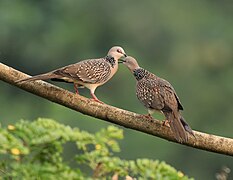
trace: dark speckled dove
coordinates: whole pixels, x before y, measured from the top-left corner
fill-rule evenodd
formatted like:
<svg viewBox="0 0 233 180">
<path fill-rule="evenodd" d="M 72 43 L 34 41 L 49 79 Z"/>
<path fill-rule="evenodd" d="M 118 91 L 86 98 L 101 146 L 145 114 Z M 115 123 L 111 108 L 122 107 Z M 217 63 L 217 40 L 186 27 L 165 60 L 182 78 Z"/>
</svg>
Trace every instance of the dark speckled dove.
<svg viewBox="0 0 233 180">
<path fill-rule="evenodd" d="M 77 63 L 66 66 L 52 71 L 47 73 L 34 76 L 24 79 L 17 81 L 19 83 L 32 81 L 39 80 L 46 80 L 50 79 L 56 81 L 61 81 L 70 83 L 74 83 L 74 87 L 77 94 L 79 93 L 78 91 L 78 87 L 85 87 L 89 89 L 92 97 L 94 101 L 101 102 L 94 94 L 97 87 L 102 85 L 112 78 L 113 75 L 117 72 L 118 68 L 118 60 L 123 57 L 126 57 L 126 53 L 124 52 L 123 48 L 118 46 L 113 46 L 109 51 L 106 57 L 102 58 L 94 59 L 89 59 L 81 61 Z"/>
<path fill-rule="evenodd" d="M 184 109 L 183 108 L 180 101 L 174 89 L 171 84 L 167 81 L 140 67 L 137 62 L 133 57 L 128 56 L 123 60 L 123 64 L 125 64 L 132 73 L 137 81 L 136 88 L 136 93 L 137 97 L 142 104 L 147 108 L 149 114 L 145 116 L 152 118 L 151 114 L 155 111 L 161 111 L 165 116 L 174 135 L 177 141 L 181 142 L 187 142 L 188 138 L 187 132 L 194 136 L 193 131 L 181 115 L 179 111 Z"/>
</svg>

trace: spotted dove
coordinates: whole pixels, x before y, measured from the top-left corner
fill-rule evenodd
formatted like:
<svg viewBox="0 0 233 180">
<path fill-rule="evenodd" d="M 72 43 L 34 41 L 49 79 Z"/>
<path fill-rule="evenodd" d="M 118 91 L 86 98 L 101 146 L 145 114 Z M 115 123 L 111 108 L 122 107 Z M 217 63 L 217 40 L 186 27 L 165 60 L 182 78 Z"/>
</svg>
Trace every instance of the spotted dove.
<svg viewBox="0 0 233 180">
<path fill-rule="evenodd" d="M 66 82 L 73 83 L 76 92 L 78 95 L 78 87 L 85 87 L 89 89 L 92 97 L 94 101 L 101 102 L 94 94 L 97 87 L 102 85 L 112 78 L 112 76 L 117 72 L 118 66 L 118 60 L 123 57 L 126 57 L 126 54 L 122 48 L 118 46 L 113 46 L 109 51 L 106 57 L 102 58 L 94 59 L 89 59 L 81 61 L 77 63 L 66 66 L 52 71 L 47 73 L 34 76 L 24 79 L 17 81 L 18 83 L 31 81 L 38 80 L 46 80 L 50 79 L 56 81 L 62 81 Z"/>
<path fill-rule="evenodd" d="M 179 110 L 184 110 L 179 99 L 174 89 L 171 84 L 167 81 L 163 79 L 140 67 L 137 62 L 133 57 L 128 56 L 123 60 L 123 64 L 125 64 L 132 73 L 136 79 L 137 83 L 136 84 L 136 93 L 137 97 L 142 104 L 147 108 L 149 114 L 145 116 L 152 118 L 151 114 L 155 111 L 159 111 L 163 113 L 168 121 L 170 127 L 177 141 L 181 142 L 185 142 L 189 139 L 186 131 L 192 135 L 194 135 L 192 130 L 190 127 L 181 115 Z"/>
</svg>

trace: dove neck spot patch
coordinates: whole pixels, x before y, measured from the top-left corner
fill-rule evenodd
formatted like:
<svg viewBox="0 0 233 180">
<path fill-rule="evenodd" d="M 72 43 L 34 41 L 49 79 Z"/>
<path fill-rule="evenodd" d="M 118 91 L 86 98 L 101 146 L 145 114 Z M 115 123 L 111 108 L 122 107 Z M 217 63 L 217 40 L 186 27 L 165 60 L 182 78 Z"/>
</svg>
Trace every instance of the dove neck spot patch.
<svg viewBox="0 0 233 180">
<path fill-rule="evenodd" d="M 140 80 L 145 77 L 146 73 L 146 70 L 142 69 L 143 68 L 140 68 L 133 70 L 133 74 L 137 80 Z"/>
<path fill-rule="evenodd" d="M 106 56 L 106 61 L 110 63 L 112 68 L 115 66 L 116 62 L 117 61 L 113 58 L 115 57 L 110 56 Z"/>
</svg>

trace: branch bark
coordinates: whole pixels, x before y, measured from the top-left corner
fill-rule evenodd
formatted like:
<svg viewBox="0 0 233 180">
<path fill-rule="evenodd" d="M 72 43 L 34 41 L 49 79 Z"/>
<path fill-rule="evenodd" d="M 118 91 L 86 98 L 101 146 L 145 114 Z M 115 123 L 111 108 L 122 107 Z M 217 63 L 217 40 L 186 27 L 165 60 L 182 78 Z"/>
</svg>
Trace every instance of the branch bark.
<svg viewBox="0 0 233 180">
<path fill-rule="evenodd" d="M 39 96 L 48 100 L 59 104 L 84 114 L 106 121 L 139 131 L 171 141 L 178 143 L 174 138 L 169 127 L 163 126 L 161 121 L 157 120 L 150 120 L 143 118 L 138 114 L 114 107 L 109 105 L 97 103 L 91 100 L 79 95 L 73 93 L 50 84 L 43 81 L 38 81 L 19 84 L 15 83 L 15 81 L 24 78 L 28 77 L 28 75 L 16 70 L 1 63 L 0 64 L 0 79 L 5 82 L 11 84 L 31 93 Z M 200 132 L 194 130 L 195 137 L 189 136 L 188 142 L 183 144 L 185 145 L 199 149 L 226 155 L 233 156 L 233 139 Z"/>
</svg>

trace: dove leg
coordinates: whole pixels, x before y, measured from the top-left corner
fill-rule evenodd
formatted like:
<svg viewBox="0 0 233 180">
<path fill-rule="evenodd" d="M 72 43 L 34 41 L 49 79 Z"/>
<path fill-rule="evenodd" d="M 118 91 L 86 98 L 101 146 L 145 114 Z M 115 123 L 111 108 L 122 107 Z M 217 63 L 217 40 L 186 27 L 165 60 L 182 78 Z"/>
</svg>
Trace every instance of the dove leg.
<svg viewBox="0 0 233 180">
<path fill-rule="evenodd" d="M 153 118 L 152 114 L 156 111 L 154 109 L 148 108 L 147 111 L 148 109 L 148 114 L 143 116 L 147 118 L 149 119 L 153 119 Z"/>
<path fill-rule="evenodd" d="M 145 118 L 149 120 L 153 120 L 154 118 L 149 114 L 143 114 L 138 116 L 140 117 L 138 118 Z"/>
<path fill-rule="evenodd" d="M 146 117 L 145 118 L 149 119 L 153 119 L 152 115 L 150 114 L 146 114 L 142 116 Z"/>
<path fill-rule="evenodd" d="M 153 120 L 154 119 L 152 115 L 155 111 L 155 110 L 149 108 L 148 110 L 148 114 L 140 115 L 141 118 L 146 118 L 150 120 Z"/>
<path fill-rule="evenodd" d="M 74 83 L 74 87 L 76 94 L 79 94 L 78 88 L 78 84 Z"/>
<path fill-rule="evenodd" d="M 98 87 L 96 86 L 89 86 L 91 97 L 92 95 L 92 100 L 93 100 L 99 103 L 104 104 L 104 103 L 97 98 L 95 94 L 95 89 Z"/>
<path fill-rule="evenodd" d="M 105 104 L 97 98 L 94 93 L 91 92 L 90 94 L 91 94 L 93 100 L 102 104 Z"/>
</svg>

